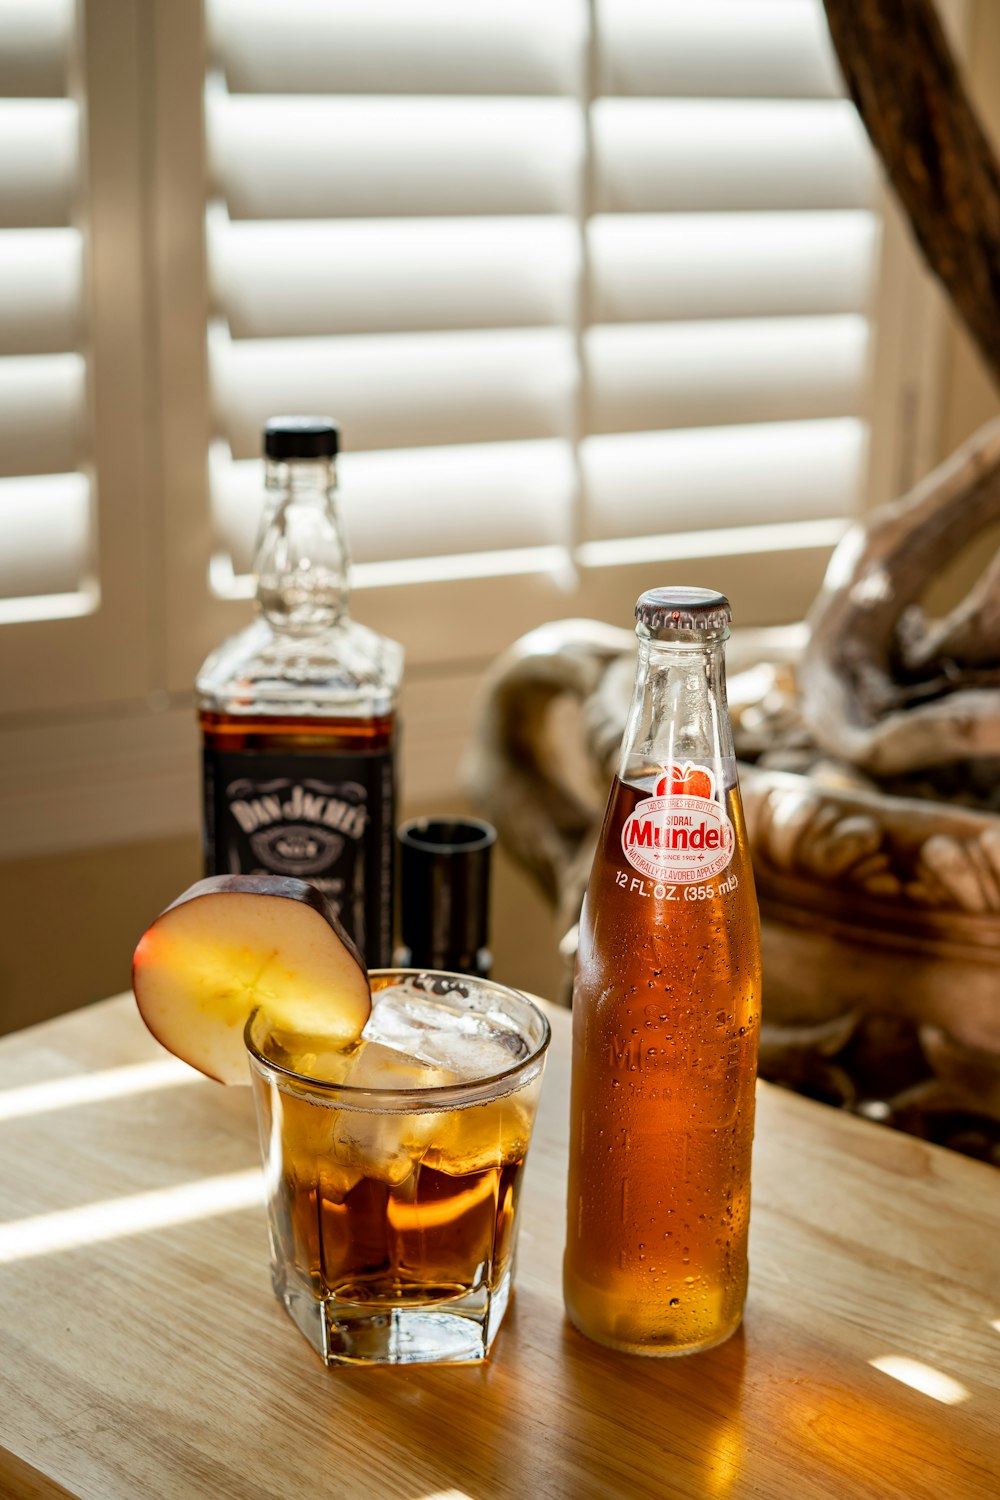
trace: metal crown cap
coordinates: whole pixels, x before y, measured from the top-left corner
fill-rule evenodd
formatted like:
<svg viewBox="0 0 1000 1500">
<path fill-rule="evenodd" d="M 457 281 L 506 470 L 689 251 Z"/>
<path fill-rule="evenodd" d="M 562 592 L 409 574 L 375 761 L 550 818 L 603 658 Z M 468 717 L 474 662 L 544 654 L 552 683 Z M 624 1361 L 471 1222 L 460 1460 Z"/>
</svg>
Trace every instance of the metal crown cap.
<svg viewBox="0 0 1000 1500">
<path fill-rule="evenodd" d="M 714 590 L 681 586 L 665 586 L 644 591 L 635 604 L 635 618 L 652 639 L 665 640 L 677 639 L 681 632 L 690 632 L 701 634 L 727 634 L 732 615 L 729 600 L 721 593 Z"/>
</svg>

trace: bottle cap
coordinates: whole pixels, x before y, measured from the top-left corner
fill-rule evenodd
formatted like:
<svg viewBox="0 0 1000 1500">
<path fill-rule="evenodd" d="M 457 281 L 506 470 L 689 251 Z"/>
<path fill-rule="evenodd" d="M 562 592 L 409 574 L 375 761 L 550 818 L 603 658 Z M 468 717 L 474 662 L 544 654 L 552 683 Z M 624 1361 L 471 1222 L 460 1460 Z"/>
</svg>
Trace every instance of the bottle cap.
<svg viewBox="0 0 1000 1500">
<path fill-rule="evenodd" d="M 490 959 L 488 951 L 490 859 L 497 832 L 490 823 L 476 819 L 441 817 L 416 818 L 402 825 L 398 832 L 401 855 L 401 934 L 409 966 L 489 975 Z"/>
<path fill-rule="evenodd" d="M 339 430 L 336 424 L 328 418 L 313 416 L 280 416 L 267 419 L 264 430 L 264 452 L 267 457 L 280 460 L 331 458 L 339 453 Z"/>
<path fill-rule="evenodd" d="M 718 591 L 682 586 L 668 586 L 647 590 L 638 599 L 635 608 L 636 620 L 650 638 L 660 640 L 677 639 L 682 632 L 726 634 L 731 621 L 731 609 L 728 599 Z"/>
</svg>

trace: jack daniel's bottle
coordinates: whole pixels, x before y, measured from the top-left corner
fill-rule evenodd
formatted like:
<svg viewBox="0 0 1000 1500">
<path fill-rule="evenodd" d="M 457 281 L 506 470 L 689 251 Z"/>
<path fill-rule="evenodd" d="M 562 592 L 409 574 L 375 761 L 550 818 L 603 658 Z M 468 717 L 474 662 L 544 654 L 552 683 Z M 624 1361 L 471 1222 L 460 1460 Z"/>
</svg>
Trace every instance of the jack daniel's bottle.
<svg viewBox="0 0 1000 1500">
<path fill-rule="evenodd" d="M 266 500 L 255 559 L 257 620 L 212 653 L 199 671 L 196 684 L 203 744 L 205 866 L 208 874 L 265 872 L 305 878 L 321 889 L 372 967 L 391 963 L 397 706 L 402 667 L 402 647 L 350 619 L 348 612 L 348 558 L 336 506 L 337 427 L 325 419 L 292 417 L 269 420 L 264 433 Z"/>
</svg>

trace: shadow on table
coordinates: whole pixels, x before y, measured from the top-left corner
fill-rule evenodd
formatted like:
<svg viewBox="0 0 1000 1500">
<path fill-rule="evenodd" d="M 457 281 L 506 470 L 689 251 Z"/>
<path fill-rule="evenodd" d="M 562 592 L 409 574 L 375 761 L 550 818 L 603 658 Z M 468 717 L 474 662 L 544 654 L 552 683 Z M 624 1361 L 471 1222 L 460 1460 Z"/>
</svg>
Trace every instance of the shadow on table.
<svg viewBox="0 0 1000 1500">
<path fill-rule="evenodd" d="M 327 1372 L 337 1400 L 339 1432 L 330 1431 L 332 1442 L 350 1441 L 350 1428 L 359 1422 L 368 1434 L 379 1433 L 381 1453 L 395 1481 L 383 1491 L 372 1474 L 372 1493 L 389 1493 L 417 1500 L 520 1500 L 527 1495 L 562 1500 L 596 1500 L 622 1493 L 664 1496 L 674 1494 L 725 1495 L 739 1468 L 741 1451 L 741 1397 L 745 1351 L 742 1332 L 718 1349 L 678 1360 L 641 1359 L 601 1349 L 552 1316 L 551 1301 L 522 1288 L 518 1294 L 488 1365 L 459 1368 L 432 1367 Z"/>
</svg>

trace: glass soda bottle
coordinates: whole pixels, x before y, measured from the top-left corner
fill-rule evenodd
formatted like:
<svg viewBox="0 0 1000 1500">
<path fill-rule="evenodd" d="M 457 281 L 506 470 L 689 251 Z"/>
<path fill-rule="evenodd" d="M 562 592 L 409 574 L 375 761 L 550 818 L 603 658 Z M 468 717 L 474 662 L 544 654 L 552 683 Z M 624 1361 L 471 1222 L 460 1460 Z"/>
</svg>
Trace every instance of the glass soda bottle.
<svg viewBox="0 0 1000 1500">
<path fill-rule="evenodd" d="M 582 1333 L 603 1344 L 632 1353 L 667 1356 L 707 1348 L 729 1337 L 740 1324 L 746 1290 L 751 1155 L 761 987 L 759 922 L 725 695 L 724 648 L 731 616 L 727 599 L 714 591 L 679 587 L 650 589 L 637 602 L 638 665 L 632 704 L 583 907 L 573 997 L 573 1053 L 567 1247 L 564 1265 L 564 1294 L 569 1317 Z"/>
<path fill-rule="evenodd" d="M 257 581 L 255 622 L 211 653 L 195 681 L 203 743 L 203 818 L 206 873 L 267 873 L 305 878 L 322 890 L 372 968 L 391 963 L 393 930 L 397 709 L 403 658 L 401 646 L 351 619 L 348 610 L 348 556 L 336 504 L 337 427 L 325 418 L 286 417 L 269 420 L 264 435 L 266 497 L 254 565 Z"/>
</svg>

